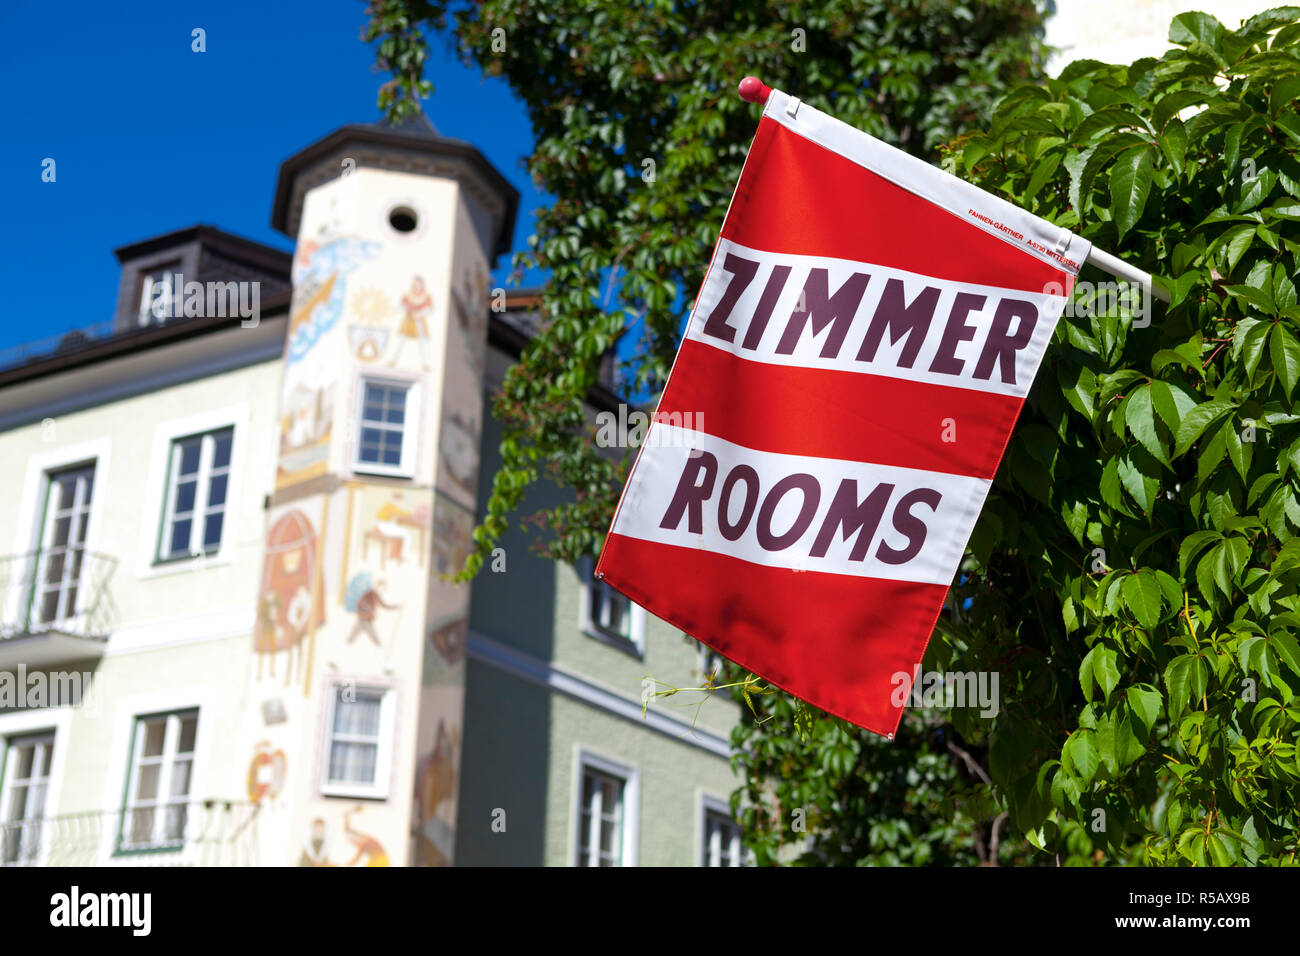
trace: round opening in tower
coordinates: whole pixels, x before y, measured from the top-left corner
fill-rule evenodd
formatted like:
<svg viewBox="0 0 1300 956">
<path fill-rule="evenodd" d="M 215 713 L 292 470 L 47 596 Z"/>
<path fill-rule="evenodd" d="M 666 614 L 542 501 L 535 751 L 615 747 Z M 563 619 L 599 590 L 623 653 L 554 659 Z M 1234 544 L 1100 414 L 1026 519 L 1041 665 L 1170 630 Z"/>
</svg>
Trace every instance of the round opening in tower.
<svg viewBox="0 0 1300 956">
<path fill-rule="evenodd" d="M 418 221 L 417 213 L 408 206 L 396 206 L 389 213 L 389 224 L 397 231 L 401 233 L 409 233 L 416 229 Z"/>
</svg>

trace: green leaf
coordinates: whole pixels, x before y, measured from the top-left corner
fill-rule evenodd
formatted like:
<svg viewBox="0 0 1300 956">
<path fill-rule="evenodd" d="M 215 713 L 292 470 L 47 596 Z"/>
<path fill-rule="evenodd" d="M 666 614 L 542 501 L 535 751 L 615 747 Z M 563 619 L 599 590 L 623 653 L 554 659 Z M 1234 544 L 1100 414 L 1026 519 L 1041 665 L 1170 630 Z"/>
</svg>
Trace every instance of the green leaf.
<svg viewBox="0 0 1300 956">
<path fill-rule="evenodd" d="M 1091 672 L 1097 686 L 1101 690 L 1104 699 L 1108 701 L 1119 679 L 1116 651 L 1103 645 L 1096 645 L 1085 658 L 1085 666 L 1090 666 Z"/>
<path fill-rule="evenodd" d="M 1081 787 L 1087 787 L 1092 781 L 1098 768 L 1099 758 L 1094 741 L 1095 734 L 1091 731 L 1080 729 L 1071 734 L 1062 750 L 1062 764 L 1070 767 L 1079 780 Z"/>
<path fill-rule="evenodd" d="M 1147 386 L 1132 392 L 1125 404 L 1125 421 L 1133 435 L 1155 458 L 1167 466 L 1169 465 L 1168 455 L 1161 442 L 1156 430 L 1151 387 Z"/>
<path fill-rule="evenodd" d="M 1221 420 L 1233 410 L 1234 406 L 1225 401 L 1208 401 L 1193 408 L 1184 417 L 1178 431 L 1175 444 L 1175 457 L 1182 456 L 1209 426 Z"/>
<path fill-rule="evenodd" d="M 1276 632 L 1270 638 L 1270 643 L 1277 658 L 1288 666 L 1293 673 L 1300 676 L 1300 645 L 1294 635 L 1284 632 Z"/>
<path fill-rule="evenodd" d="M 1145 570 L 1125 576 L 1123 583 L 1123 596 L 1125 604 L 1140 624 L 1148 630 L 1154 629 L 1158 624 L 1162 607 L 1160 587 L 1153 574 Z"/>
<path fill-rule="evenodd" d="M 1161 713 L 1164 699 L 1159 690 L 1150 684 L 1138 684 L 1127 688 L 1126 697 L 1131 712 L 1142 729 L 1144 737 L 1148 737 Z"/>
<path fill-rule="evenodd" d="M 1222 534 L 1217 531 L 1204 530 L 1195 532 L 1184 539 L 1179 551 L 1179 570 L 1181 576 L 1185 576 L 1187 567 L 1191 560 L 1207 545 L 1222 538 Z"/>
<path fill-rule="evenodd" d="M 1223 25 L 1213 17 L 1201 12 L 1189 12 L 1175 15 L 1170 27 L 1168 37 L 1169 42 L 1183 46 L 1187 46 L 1198 41 L 1216 52 L 1220 51 L 1224 29 Z"/>
<path fill-rule="evenodd" d="M 1162 150 L 1175 172 L 1181 175 L 1183 171 L 1188 142 L 1188 137 L 1185 125 L 1176 117 L 1171 119 L 1159 138 L 1159 142 Z"/>
<path fill-rule="evenodd" d="M 1110 176 L 1111 210 L 1120 240 L 1136 224 L 1144 208 L 1151 188 L 1153 162 L 1151 149 L 1147 147 L 1135 147 L 1121 154 L 1116 160 Z"/>
<path fill-rule="evenodd" d="M 1269 337 L 1269 352 L 1274 371 L 1283 386 L 1287 398 L 1290 399 L 1300 375 L 1300 343 L 1279 323 L 1274 326 Z"/>
</svg>

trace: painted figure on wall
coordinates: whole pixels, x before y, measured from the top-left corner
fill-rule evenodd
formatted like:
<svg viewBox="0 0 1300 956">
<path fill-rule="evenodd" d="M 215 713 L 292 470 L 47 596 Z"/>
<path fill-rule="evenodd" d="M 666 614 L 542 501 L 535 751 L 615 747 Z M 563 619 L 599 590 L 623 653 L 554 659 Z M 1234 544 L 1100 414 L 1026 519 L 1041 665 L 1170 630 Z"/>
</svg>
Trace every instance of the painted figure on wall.
<svg viewBox="0 0 1300 956">
<path fill-rule="evenodd" d="M 344 866 L 388 867 L 390 863 L 385 850 L 378 840 L 369 835 L 356 830 L 352 825 L 351 819 L 354 814 L 362 812 L 364 808 L 359 806 L 344 814 L 344 828 L 346 836 L 355 848 L 355 855 Z"/>
<path fill-rule="evenodd" d="M 417 842 L 417 864 L 447 867 L 451 863 L 454 841 L 454 807 L 457 777 L 457 752 L 459 748 L 459 735 L 456 729 L 449 727 L 440 719 L 434 751 L 421 762 L 416 780 L 416 801 L 417 827 L 420 838 Z"/>
<path fill-rule="evenodd" d="M 397 332 L 398 344 L 389 366 L 397 366 L 408 343 L 416 341 L 423 369 L 427 371 L 432 369 L 430 354 L 430 334 L 426 319 L 433 307 L 433 300 L 425 286 L 424 279 L 418 275 L 413 278 L 409 291 L 400 298 L 404 313 Z"/>
<path fill-rule="evenodd" d="M 287 770 L 287 761 L 283 750 L 278 749 L 272 750 L 270 742 L 262 739 L 256 746 L 254 755 L 250 763 L 247 776 L 247 790 L 250 801 L 255 804 L 265 799 L 273 799 L 281 793 L 285 782 Z"/>
<path fill-rule="evenodd" d="M 380 289 L 368 286 L 363 288 L 352 298 L 351 309 L 357 320 L 348 327 L 349 343 L 354 355 L 361 361 L 369 363 L 377 361 L 385 351 L 392 331 L 386 327 L 386 321 L 393 311 L 393 306 L 387 295 Z"/>
<path fill-rule="evenodd" d="M 366 558 L 373 543 L 378 545 L 381 570 L 385 569 L 390 559 L 400 566 L 415 552 L 422 566 L 424 562 L 425 540 L 430 524 L 428 507 L 424 505 L 407 506 L 403 492 L 394 492 L 389 499 L 383 502 L 374 513 L 373 520 L 362 536 L 362 558 Z"/>
<path fill-rule="evenodd" d="M 356 829 L 352 823 L 352 816 L 363 812 L 364 807 L 358 806 L 344 813 L 343 823 L 345 836 L 354 849 L 354 855 L 344 863 L 335 863 L 330 860 L 330 848 L 329 825 L 323 817 L 317 817 L 312 820 L 299 860 L 299 867 L 348 867 L 352 866 L 389 867 L 390 863 L 385 849 L 377 839 Z"/>
<path fill-rule="evenodd" d="M 277 468 L 276 489 L 325 474 L 327 466 L 328 453 L 332 430 L 333 381 L 324 374 L 308 370 L 309 362 L 300 367 L 297 383 L 289 389 L 284 401 L 284 412 L 281 421 L 280 455 Z"/>
<path fill-rule="evenodd" d="M 271 677 L 275 675 L 275 655 L 284 652 L 289 657 L 285 680 L 286 686 L 290 681 L 296 664 L 302 670 L 301 643 L 308 633 L 325 621 L 323 588 L 317 589 L 319 547 L 316 532 L 307 516 L 296 508 L 283 514 L 272 526 L 268 533 L 254 642 L 260 678 L 263 659 L 270 655 Z"/>
<path fill-rule="evenodd" d="M 312 820 L 299 860 L 299 867 L 326 867 L 334 865 L 328 861 L 329 849 L 328 826 L 324 818 L 318 817 Z"/>
<path fill-rule="evenodd" d="M 373 584 L 369 573 L 362 572 L 357 574 L 350 580 L 345 597 L 345 607 L 356 615 L 356 623 L 346 642 L 351 645 L 360 634 L 365 633 L 377 647 L 383 647 L 383 642 L 376 631 L 374 625 L 378 609 L 400 610 L 400 605 L 388 604 L 378 590 L 385 585 L 382 581 Z M 396 633 L 396 623 L 393 628 Z"/>
<path fill-rule="evenodd" d="M 377 255 L 381 249 L 380 243 L 342 236 L 319 244 L 316 240 L 308 240 L 302 244 L 295 259 L 293 271 L 293 292 L 288 334 L 286 367 L 301 360 L 309 353 L 320 337 L 337 323 L 344 310 L 346 275 Z"/>
<path fill-rule="evenodd" d="M 450 621 L 435 626 L 430 633 L 430 640 L 444 662 L 450 667 L 462 662 L 465 658 L 467 646 L 468 620 L 464 617 L 457 617 Z"/>
</svg>

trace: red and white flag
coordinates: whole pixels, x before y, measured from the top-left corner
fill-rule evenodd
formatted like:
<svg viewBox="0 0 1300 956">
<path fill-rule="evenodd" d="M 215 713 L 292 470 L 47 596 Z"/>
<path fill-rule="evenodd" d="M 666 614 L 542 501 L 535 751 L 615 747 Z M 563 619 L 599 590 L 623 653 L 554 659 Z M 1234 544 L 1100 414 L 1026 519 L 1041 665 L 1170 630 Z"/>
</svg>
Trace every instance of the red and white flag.
<svg viewBox="0 0 1300 956">
<path fill-rule="evenodd" d="M 882 735 L 891 735 L 1023 402 L 1090 244 L 1078 237 L 775 90 L 767 103 L 668 382 L 620 500 L 596 573 L 639 604 L 754 673 L 818 707 Z"/>
</svg>

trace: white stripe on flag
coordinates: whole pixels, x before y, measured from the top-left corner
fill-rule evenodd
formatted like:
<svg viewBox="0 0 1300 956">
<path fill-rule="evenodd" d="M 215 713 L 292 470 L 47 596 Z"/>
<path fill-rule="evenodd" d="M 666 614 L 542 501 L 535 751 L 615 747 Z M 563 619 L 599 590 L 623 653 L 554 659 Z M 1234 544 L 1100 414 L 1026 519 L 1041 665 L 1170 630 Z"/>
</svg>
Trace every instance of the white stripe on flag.
<svg viewBox="0 0 1300 956">
<path fill-rule="evenodd" d="M 615 534 L 677 546 L 707 550 L 766 566 L 945 585 L 950 585 L 991 482 L 974 477 L 850 461 L 763 452 L 737 445 L 707 434 L 657 422 L 652 425 L 611 530 Z"/>
<path fill-rule="evenodd" d="M 1032 292 L 952 281 L 853 260 L 760 251 L 723 239 L 718 244 L 687 331 L 687 337 L 752 360 L 799 367 L 861 372 L 1020 397 L 1028 392 L 1066 301 L 1063 288 Z M 1024 338 L 1025 322 L 1032 322 L 1032 332 Z M 834 306 L 837 293 L 841 294 L 839 311 Z M 800 305 L 812 315 L 797 312 Z"/>
</svg>

